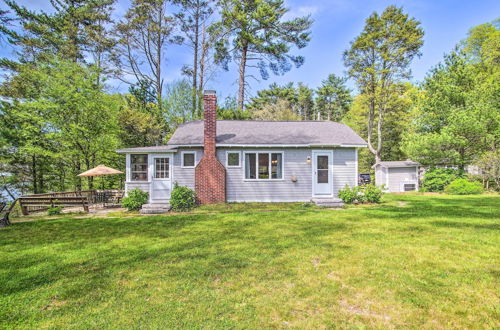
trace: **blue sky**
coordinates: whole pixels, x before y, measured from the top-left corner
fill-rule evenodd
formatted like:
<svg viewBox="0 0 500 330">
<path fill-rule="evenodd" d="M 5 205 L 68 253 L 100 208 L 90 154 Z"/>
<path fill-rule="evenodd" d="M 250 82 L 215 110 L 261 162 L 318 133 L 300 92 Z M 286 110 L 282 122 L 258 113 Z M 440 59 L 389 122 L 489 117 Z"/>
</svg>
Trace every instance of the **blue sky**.
<svg viewBox="0 0 500 330">
<path fill-rule="evenodd" d="M 257 90 L 265 88 L 271 83 L 303 82 L 311 87 L 317 87 L 330 72 L 341 75 L 346 72 L 342 61 L 342 53 L 363 28 L 365 19 L 374 11 L 381 12 L 387 6 L 393 4 L 404 7 L 405 11 L 420 21 L 425 31 L 423 56 L 412 63 L 413 81 L 421 81 L 430 68 L 442 60 L 444 54 L 448 52 L 463 38 L 471 27 L 483 23 L 492 21 L 500 16 L 500 1 L 490 0 L 368 0 L 361 1 L 346 0 L 285 0 L 291 16 L 311 14 L 314 21 L 312 28 L 311 41 L 309 45 L 296 53 L 305 56 L 305 64 L 298 69 L 294 69 L 283 76 L 272 76 L 268 79 L 259 82 L 251 81 L 251 95 L 255 94 Z M 170 82 L 181 78 L 180 67 L 190 62 L 190 55 L 184 47 L 174 46 L 166 54 L 168 61 L 164 70 L 166 82 Z M 228 72 L 220 71 L 207 87 L 217 90 L 220 98 L 236 93 L 237 88 L 237 68 L 233 64 Z M 50 9 L 49 0 L 19 0 L 18 2 L 31 9 Z M 117 0 L 115 17 L 121 16 L 128 7 L 130 0 Z M 7 56 L 13 51 L 7 45 L 0 49 L 0 55 Z M 116 83 L 111 87 L 116 91 L 125 91 L 128 86 Z M 354 87 L 351 81 L 349 86 Z"/>
</svg>

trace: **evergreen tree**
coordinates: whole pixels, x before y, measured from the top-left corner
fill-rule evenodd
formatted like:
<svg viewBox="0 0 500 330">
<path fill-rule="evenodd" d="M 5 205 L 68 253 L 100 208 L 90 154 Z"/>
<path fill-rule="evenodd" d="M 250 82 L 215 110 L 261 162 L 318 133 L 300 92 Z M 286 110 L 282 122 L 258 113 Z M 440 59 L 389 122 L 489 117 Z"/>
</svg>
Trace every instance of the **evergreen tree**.
<svg viewBox="0 0 500 330">
<path fill-rule="evenodd" d="M 347 78 L 338 77 L 334 74 L 330 74 L 327 79 L 322 81 L 322 85 L 316 90 L 316 95 L 315 101 L 316 107 L 316 111 L 320 113 L 323 118 L 334 121 L 341 121 L 346 112 L 349 110 L 352 100 L 351 91 L 345 85 Z"/>
<path fill-rule="evenodd" d="M 250 0 L 246 1 L 232 0 L 220 0 L 219 5 L 221 9 L 221 20 L 213 25 L 212 31 L 220 36 L 215 45 L 216 49 L 216 61 L 222 64 L 227 71 L 229 60 L 239 61 L 239 80 L 238 105 L 242 110 L 244 106 L 248 74 L 247 69 L 253 61 L 257 61 L 257 65 L 263 79 L 267 79 L 269 75 L 268 70 L 278 75 L 283 74 L 291 69 L 291 62 L 298 67 L 304 63 L 304 57 L 290 54 L 292 45 L 301 48 L 306 46 L 310 39 L 309 29 L 312 23 L 310 17 L 302 17 L 284 21 L 284 15 L 289 11 L 284 6 L 284 0 Z"/>
<path fill-rule="evenodd" d="M 381 15 L 374 13 L 368 18 L 361 34 L 351 43 L 351 48 L 344 53 L 344 61 L 349 70 L 349 74 L 356 82 L 361 93 L 367 96 L 368 107 L 367 126 L 367 136 L 368 148 L 373 154 L 377 163 L 381 161 L 381 155 L 383 147 L 383 128 L 392 92 L 397 88 L 393 87 L 403 80 L 410 77 L 409 65 L 416 56 L 420 56 L 420 49 L 423 44 L 423 32 L 418 21 L 404 13 L 402 9 L 394 6 L 388 6 Z M 376 142 L 373 140 L 376 134 Z"/>
</svg>

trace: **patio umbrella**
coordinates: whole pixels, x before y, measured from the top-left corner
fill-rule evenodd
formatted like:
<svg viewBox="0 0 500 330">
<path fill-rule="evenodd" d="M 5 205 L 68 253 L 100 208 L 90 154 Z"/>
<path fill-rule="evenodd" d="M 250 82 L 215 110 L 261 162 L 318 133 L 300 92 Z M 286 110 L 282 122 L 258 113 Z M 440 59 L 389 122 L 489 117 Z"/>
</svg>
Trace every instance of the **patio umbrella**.
<svg viewBox="0 0 500 330">
<path fill-rule="evenodd" d="M 77 175 L 80 177 L 99 176 L 108 175 L 123 174 L 123 172 L 103 165 L 98 165 L 98 166 L 94 168 Z M 101 182 L 104 184 L 104 181 Z"/>
</svg>

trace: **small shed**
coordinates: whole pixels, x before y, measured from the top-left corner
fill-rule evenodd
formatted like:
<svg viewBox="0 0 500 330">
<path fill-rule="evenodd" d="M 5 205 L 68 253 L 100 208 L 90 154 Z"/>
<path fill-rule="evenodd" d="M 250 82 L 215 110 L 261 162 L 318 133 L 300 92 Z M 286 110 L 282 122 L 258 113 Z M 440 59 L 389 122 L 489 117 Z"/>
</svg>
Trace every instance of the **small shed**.
<svg viewBox="0 0 500 330">
<path fill-rule="evenodd" d="M 419 170 L 420 164 L 411 160 L 406 160 L 404 161 L 385 161 L 377 163 L 373 167 L 375 170 L 375 182 L 377 186 L 385 185 L 387 192 L 397 192 L 418 191 L 419 187 Z"/>
</svg>

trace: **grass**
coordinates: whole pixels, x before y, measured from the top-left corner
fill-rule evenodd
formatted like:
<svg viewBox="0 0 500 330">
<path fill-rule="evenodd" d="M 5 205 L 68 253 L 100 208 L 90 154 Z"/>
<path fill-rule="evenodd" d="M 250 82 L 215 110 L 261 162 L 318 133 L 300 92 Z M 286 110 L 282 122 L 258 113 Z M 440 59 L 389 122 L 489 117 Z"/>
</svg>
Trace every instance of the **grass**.
<svg viewBox="0 0 500 330">
<path fill-rule="evenodd" d="M 500 222 L 500 196 L 429 196 L 415 195 L 387 195 L 382 206 L 357 207 L 341 210 L 329 210 L 297 204 L 234 204 L 205 207 L 186 215 L 85 218 L 63 215 L 57 219 L 14 223 L 0 232 L 0 327 L 103 328 L 328 328 L 332 327 L 375 328 L 499 328 Z"/>
</svg>

